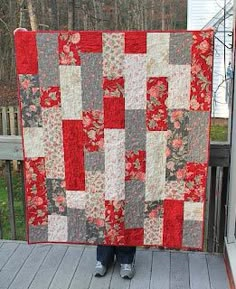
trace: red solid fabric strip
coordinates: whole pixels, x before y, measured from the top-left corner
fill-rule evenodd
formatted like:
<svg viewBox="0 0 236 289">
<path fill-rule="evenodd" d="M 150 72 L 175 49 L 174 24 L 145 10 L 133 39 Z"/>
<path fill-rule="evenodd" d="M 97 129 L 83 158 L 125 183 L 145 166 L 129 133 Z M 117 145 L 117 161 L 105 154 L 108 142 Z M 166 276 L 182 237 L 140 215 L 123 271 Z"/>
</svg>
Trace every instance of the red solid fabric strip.
<svg viewBox="0 0 236 289">
<path fill-rule="evenodd" d="M 80 34 L 81 37 L 79 45 L 80 47 L 80 51 L 83 52 L 102 52 L 102 32 L 93 32 L 81 31 Z"/>
<path fill-rule="evenodd" d="M 104 128 L 117 128 L 117 129 L 126 127 L 125 126 L 125 99 L 122 97 L 104 97 Z"/>
<path fill-rule="evenodd" d="M 36 32 L 24 32 L 20 31 L 15 33 L 15 43 L 16 63 L 17 73 L 20 74 L 37 74 L 38 72 L 38 62 L 37 57 L 38 59 L 36 40 Z"/>
<path fill-rule="evenodd" d="M 146 32 L 139 31 L 141 32 L 126 32 L 125 35 L 125 53 L 146 53 Z"/>
<path fill-rule="evenodd" d="M 181 200 L 170 200 L 166 199 L 168 200 L 164 200 L 164 218 L 163 239 L 163 244 L 165 247 L 174 248 L 181 248 L 182 246 L 183 224 L 183 216 L 184 202 Z"/>
<path fill-rule="evenodd" d="M 83 150 L 84 142 L 84 138 L 83 125 L 82 120 L 63 120 L 63 128 L 64 150 L 65 170 L 66 190 L 85 190 L 85 178 L 84 157 L 84 148 Z"/>
<path fill-rule="evenodd" d="M 144 229 L 142 228 L 136 228 L 132 229 L 125 229 L 125 244 L 128 246 L 143 246 L 144 233 Z"/>
</svg>

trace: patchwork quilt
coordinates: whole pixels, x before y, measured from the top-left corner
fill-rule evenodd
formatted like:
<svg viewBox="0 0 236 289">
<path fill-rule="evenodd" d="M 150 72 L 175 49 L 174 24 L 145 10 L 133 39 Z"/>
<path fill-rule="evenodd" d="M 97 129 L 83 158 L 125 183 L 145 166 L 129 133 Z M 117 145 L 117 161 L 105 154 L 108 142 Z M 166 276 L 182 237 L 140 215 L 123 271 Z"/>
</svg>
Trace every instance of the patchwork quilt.
<svg viewBox="0 0 236 289">
<path fill-rule="evenodd" d="M 55 242 L 97 244 L 124 246 L 155 246 L 180 249 L 203 250 L 205 194 L 208 162 L 209 132 L 212 84 L 213 30 L 205 31 L 179 31 L 170 32 L 148 31 L 118 32 L 100 31 L 16 32 L 15 37 L 16 57 L 24 155 L 26 208 L 27 212 L 27 234 L 29 243 L 46 242 Z"/>
</svg>

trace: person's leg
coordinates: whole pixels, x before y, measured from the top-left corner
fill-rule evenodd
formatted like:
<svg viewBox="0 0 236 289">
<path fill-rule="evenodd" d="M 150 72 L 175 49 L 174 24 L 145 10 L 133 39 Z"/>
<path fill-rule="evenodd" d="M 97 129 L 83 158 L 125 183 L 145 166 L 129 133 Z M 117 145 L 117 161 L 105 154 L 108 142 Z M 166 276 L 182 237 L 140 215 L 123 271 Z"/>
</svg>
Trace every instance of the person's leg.
<svg viewBox="0 0 236 289">
<path fill-rule="evenodd" d="M 120 276 L 123 278 L 129 279 L 133 278 L 133 277 L 135 273 L 135 266 L 134 268 L 135 259 L 136 247 L 116 247 L 116 254 L 117 260 L 120 265 Z"/>
<path fill-rule="evenodd" d="M 97 261 L 99 261 L 105 266 L 109 266 L 114 260 L 115 251 L 115 247 L 113 246 L 106 246 L 98 245 L 97 248 Z"/>
<path fill-rule="evenodd" d="M 105 275 L 110 264 L 114 261 L 115 247 L 111 246 L 106 246 L 98 245 L 97 248 L 97 263 L 96 263 L 94 275 L 97 277 L 101 277 Z"/>
<path fill-rule="evenodd" d="M 136 251 L 136 247 L 130 247 L 122 246 L 120 247 L 116 247 L 115 250 L 116 255 L 118 263 L 121 264 L 129 264 L 133 263 Z"/>
</svg>

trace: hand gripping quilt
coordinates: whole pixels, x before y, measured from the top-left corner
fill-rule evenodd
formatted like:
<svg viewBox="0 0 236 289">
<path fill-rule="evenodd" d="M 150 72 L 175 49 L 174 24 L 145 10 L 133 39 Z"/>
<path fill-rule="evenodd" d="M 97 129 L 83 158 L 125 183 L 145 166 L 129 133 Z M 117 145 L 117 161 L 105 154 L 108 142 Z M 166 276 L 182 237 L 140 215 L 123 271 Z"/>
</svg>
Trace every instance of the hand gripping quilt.
<svg viewBox="0 0 236 289">
<path fill-rule="evenodd" d="M 204 31 L 175 31 L 171 32 L 149 31 L 73 31 L 16 32 L 15 37 L 16 57 L 24 155 L 25 189 L 27 220 L 27 235 L 29 243 L 48 242 L 113 245 L 118 246 L 153 246 L 191 250 L 203 250 L 205 194 L 209 151 L 209 130 L 212 87 L 213 30 Z"/>
</svg>

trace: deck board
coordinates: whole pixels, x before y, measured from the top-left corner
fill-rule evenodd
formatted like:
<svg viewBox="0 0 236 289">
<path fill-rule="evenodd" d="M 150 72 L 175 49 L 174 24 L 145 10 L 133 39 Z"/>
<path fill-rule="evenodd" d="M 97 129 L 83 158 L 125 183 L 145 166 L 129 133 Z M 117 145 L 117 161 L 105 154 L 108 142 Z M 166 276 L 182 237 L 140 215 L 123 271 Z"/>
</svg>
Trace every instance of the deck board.
<svg viewBox="0 0 236 289">
<path fill-rule="evenodd" d="M 60 265 L 55 275 L 49 288 L 50 289 L 61 289 L 68 288 L 69 285 L 76 269 L 83 252 L 84 248 L 84 247 L 79 246 L 77 247 L 73 246 L 75 247 L 69 247 L 63 259 L 62 260 Z"/>
<path fill-rule="evenodd" d="M 150 249 L 149 250 L 138 248 L 136 256 L 136 272 L 135 276 L 131 281 L 121 279 L 119 275 L 119 266 L 116 262 L 109 270 L 105 277 L 101 278 L 97 278 L 93 276 L 94 267 L 96 262 L 96 246 L 91 246 L 54 244 L 45 244 L 29 245 L 25 242 L 11 241 L 0 240 L 0 289 L 109 289 L 143 289 L 143 288 L 156 289 L 229 289 L 229 284 L 223 257 L 221 254 L 213 254 L 202 252 L 190 252 Z"/>
<path fill-rule="evenodd" d="M 95 248 L 93 247 L 86 247 L 83 253 L 79 262 L 76 270 L 72 279 L 69 289 L 85 289 L 89 288 L 90 283 L 93 276 L 93 272 L 95 264 L 96 252 Z"/>
<path fill-rule="evenodd" d="M 208 271 L 207 263 L 205 255 L 196 253 L 189 253 L 189 260 L 190 288 L 193 289 L 200 289 L 198 288 L 205 289 L 211 289 Z"/>
<path fill-rule="evenodd" d="M 149 288 L 149 287 L 151 276 L 152 255 L 152 251 L 146 250 L 138 250 L 136 254 L 136 277 L 131 280 L 130 289 L 140 289 Z"/>
<path fill-rule="evenodd" d="M 152 274 L 151 276 L 150 289 L 169 289 L 170 287 L 170 278 L 169 280 L 170 274 L 170 252 L 166 251 L 162 251 L 158 252 L 153 252 Z"/>
<path fill-rule="evenodd" d="M 170 264 L 171 262 L 170 277 L 170 289 L 190 289 L 189 278 L 189 273 L 188 258 L 188 254 L 180 253 L 181 252 L 171 253 L 171 257 Z"/>
<path fill-rule="evenodd" d="M 24 265 L 20 270 L 14 279 L 9 288 L 10 289 L 23 289 L 28 288 L 34 277 L 40 267 L 41 264 L 47 255 L 51 248 L 51 246 L 49 245 L 43 245 L 39 246 L 36 246 L 36 247 L 30 255 L 29 257 L 24 264 Z"/>
<path fill-rule="evenodd" d="M 17 248 L 14 254 L 9 258 L 7 263 L 5 265 L 1 271 L 0 278 L 0 288 L 3 289 L 7 289 L 10 285 L 13 279 L 24 264 L 24 263 L 32 251 L 34 247 L 33 246 L 29 246 L 25 244 L 20 244 Z"/>
<path fill-rule="evenodd" d="M 110 285 L 110 289 L 129 289 L 130 287 L 130 280 L 124 279 L 121 278 L 119 274 L 120 268 L 119 264 L 117 263 L 116 262 L 115 266 L 111 281 Z"/>
<path fill-rule="evenodd" d="M 229 285 L 227 283 L 227 279 L 226 268 L 224 264 L 223 257 L 222 255 L 212 255 L 208 254 L 210 255 L 206 255 L 206 259 L 208 264 L 209 276 L 211 287 L 213 289 L 229 289 Z"/>
<path fill-rule="evenodd" d="M 108 271 L 104 277 L 100 278 L 94 277 L 93 275 L 89 289 L 109 289 L 110 287 L 111 280 L 114 269 L 114 264 L 112 267 L 108 269 Z"/>
<path fill-rule="evenodd" d="M 4 243 L 0 249 L 0 271 L 4 266 L 5 264 L 17 248 L 19 245 L 19 243 Z"/>
<path fill-rule="evenodd" d="M 57 270 L 61 263 L 64 256 L 69 248 L 68 246 L 62 246 L 54 245 L 56 246 L 52 246 L 52 248 L 41 265 L 30 286 L 29 289 L 37 289 L 48 288 Z"/>
</svg>

